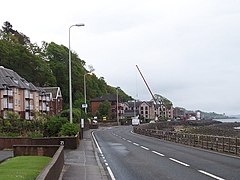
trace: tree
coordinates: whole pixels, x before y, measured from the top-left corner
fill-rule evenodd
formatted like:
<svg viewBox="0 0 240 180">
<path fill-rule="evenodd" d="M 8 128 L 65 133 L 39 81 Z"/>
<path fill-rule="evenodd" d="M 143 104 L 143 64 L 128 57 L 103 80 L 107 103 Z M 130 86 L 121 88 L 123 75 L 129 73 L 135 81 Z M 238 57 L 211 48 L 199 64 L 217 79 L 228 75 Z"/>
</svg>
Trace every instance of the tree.
<svg viewBox="0 0 240 180">
<path fill-rule="evenodd" d="M 14 30 L 10 22 L 6 21 L 0 31 L 0 64 L 5 67 L 11 69 L 16 72 L 22 77 L 36 86 L 57 86 L 61 88 L 63 99 L 63 109 L 67 109 L 69 105 L 69 71 L 68 67 L 69 49 L 63 45 L 59 45 L 53 42 L 48 43 L 43 41 L 40 48 L 36 43 L 32 44 L 29 37 L 17 30 Z M 83 80 L 84 74 L 88 72 L 86 68 L 86 62 L 80 58 L 75 52 L 71 52 L 72 58 L 72 91 L 74 106 L 79 108 L 79 104 L 84 98 Z M 87 103 L 90 99 L 107 94 L 116 94 L 116 89 L 108 85 L 105 81 L 103 77 L 98 78 L 94 73 L 92 76 L 86 76 L 87 92 Z M 120 89 L 119 94 L 119 98 L 125 101 L 132 99 Z"/>
<path fill-rule="evenodd" d="M 111 113 L 110 112 L 110 108 L 111 106 L 109 101 L 103 101 L 105 102 L 101 102 L 99 105 L 98 110 L 99 114 L 101 117 L 105 116 L 110 117 Z"/>
</svg>

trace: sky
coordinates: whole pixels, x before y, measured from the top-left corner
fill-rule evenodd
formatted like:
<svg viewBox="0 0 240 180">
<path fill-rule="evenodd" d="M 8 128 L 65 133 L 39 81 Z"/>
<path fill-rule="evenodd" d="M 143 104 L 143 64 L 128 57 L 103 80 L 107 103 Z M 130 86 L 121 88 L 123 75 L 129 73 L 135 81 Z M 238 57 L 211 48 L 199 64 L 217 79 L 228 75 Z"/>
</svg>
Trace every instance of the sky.
<svg viewBox="0 0 240 180">
<path fill-rule="evenodd" d="M 140 100 L 148 100 L 152 99 L 136 67 L 138 65 L 153 93 L 162 95 L 172 101 L 174 107 L 183 107 L 189 110 L 200 110 L 208 112 L 225 113 L 229 115 L 240 114 L 240 85 L 239 81 L 240 73 L 240 1 L 236 0 L 141 0 L 69 0 L 65 1 L 61 0 L 34 0 L 14 0 L 1 2 L 0 23 L 9 21 L 15 29 L 30 37 L 31 41 L 41 45 L 41 41 L 52 42 L 69 46 L 69 27 L 74 24 L 85 23 L 85 27 L 71 27 L 71 49 L 77 53 L 81 59 L 85 60 L 87 65 L 92 65 L 95 69 L 95 74 L 99 77 L 103 77 L 108 84 L 115 87 L 119 87 L 129 95 Z"/>
</svg>

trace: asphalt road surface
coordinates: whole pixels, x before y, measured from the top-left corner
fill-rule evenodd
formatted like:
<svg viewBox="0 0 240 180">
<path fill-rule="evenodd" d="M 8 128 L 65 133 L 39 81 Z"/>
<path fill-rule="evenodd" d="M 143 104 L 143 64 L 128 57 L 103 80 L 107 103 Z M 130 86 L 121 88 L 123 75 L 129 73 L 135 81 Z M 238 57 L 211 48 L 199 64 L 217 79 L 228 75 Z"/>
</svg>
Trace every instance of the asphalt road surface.
<svg viewBox="0 0 240 180">
<path fill-rule="evenodd" d="M 94 133 L 95 138 L 100 149 L 99 153 L 100 159 L 111 175 L 112 179 L 123 180 L 150 180 L 154 179 L 161 180 L 211 180 L 215 179 L 220 180 L 240 180 L 240 158 L 200 149 L 179 144 L 161 140 L 154 138 L 132 133 L 132 126 L 121 126 L 123 127 L 101 128 Z"/>
</svg>

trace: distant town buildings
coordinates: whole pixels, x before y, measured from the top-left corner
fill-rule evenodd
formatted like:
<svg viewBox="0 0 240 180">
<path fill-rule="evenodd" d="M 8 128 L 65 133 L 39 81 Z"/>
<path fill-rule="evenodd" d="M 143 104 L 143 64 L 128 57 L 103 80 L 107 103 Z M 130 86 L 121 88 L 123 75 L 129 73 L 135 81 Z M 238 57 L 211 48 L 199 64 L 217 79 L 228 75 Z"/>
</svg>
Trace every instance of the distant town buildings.
<svg viewBox="0 0 240 180">
<path fill-rule="evenodd" d="M 6 118 L 7 111 L 11 111 L 19 114 L 21 118 L 29 120 L 33 119 L 34 113 L 37 112 L 50 115 L 55 115 L 62 111 L 62 97 L 61 92 L 59 87 L 38 87 L 34 86 L 31 82 L 27 82 L 24 78 L 20 77 L 17 73 L 10 69 L 5 68 L 2 66 L 0 66 L 0 99 L 1 97 L 0 104 L 0 114 L 2 118 Z"/>
<path fill-rule="evenodd" d="M 101 103 L 105 101 L 109 101 L 111 105 L 111 117 L 116 117 L 118 111 L 119 118 L 122 119 L 126 118 L 130 118 L 134 116 L 138 116 L 142 119 L 148 120 L 155 119 L 173 119 L 173 107 L 172 105 L 158 104 L 154 103 L 154 101 L 138 101 L 122 102 L 120 98 L 119 100 L 118 109 L 117 111 L 117 96 L 112 94 L 102 96 L 95 98 L 90 101 L 91 111 L 92 114 L 95 115 L 97 114 L 98 108 L 100 104 Z"/>
</svg>

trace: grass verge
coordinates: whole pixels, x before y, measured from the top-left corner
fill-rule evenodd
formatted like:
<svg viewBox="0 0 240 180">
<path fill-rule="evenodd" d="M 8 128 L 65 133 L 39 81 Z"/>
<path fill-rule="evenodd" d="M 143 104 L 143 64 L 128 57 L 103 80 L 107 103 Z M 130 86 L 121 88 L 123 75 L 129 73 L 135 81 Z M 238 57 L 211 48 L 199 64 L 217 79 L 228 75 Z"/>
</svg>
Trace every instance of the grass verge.
<svg viewBox="0 0 240 180">
<path fill-rule="evenodd" d="M 3 180 L 20 180 L 18 179 L 25 180 L 33 180 L 37 177 L 44 167 L 48 164 L 51 159 L 50 157 L 40 156 L 19 156 L 17 157 L 11 158 L 0 164 L 0 179 Z"/>
</svg>

